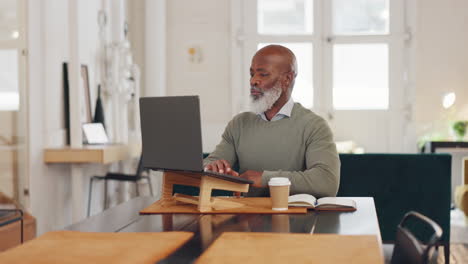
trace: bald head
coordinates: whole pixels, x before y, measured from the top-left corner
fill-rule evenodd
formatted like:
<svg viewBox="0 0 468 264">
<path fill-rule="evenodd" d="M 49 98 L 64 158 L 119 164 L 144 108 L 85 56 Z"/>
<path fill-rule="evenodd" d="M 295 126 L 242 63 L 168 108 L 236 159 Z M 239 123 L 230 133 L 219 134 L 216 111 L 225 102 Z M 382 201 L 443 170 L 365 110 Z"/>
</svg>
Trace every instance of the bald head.
<svg viewBox="0 0 468 264">
<path fill-rule="evenodd" d="M 296 58 L 293 52 L 289 49 L 283 46 L 279 45 L 268 45 L 257 51 L 253 58 L 254 59 L 259 57 L 263 57 L 269 59 L 269 62 L 273 64 L 280 69 L 285 72 L 292 72 L 296 78 L 297 74 L 297 63 Z"/>
</svg>

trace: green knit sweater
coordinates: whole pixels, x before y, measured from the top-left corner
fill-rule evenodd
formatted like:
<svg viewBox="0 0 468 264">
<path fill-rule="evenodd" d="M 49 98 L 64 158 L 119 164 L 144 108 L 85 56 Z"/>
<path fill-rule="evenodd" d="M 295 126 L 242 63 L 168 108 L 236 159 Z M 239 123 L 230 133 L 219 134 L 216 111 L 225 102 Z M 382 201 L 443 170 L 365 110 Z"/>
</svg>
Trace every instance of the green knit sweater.
<svg viewBox="0 0 468 264">
<path fill-rule="evenodd" d="M 255 114 L 250 112 L 241 113 L 231 120 L 223 133 L 221 142 L 217 145 L 215 149 L 204 161 L 205 165 L 214 160 L 223 159 L 227 160 L 231 165 L 238 164 L 240 174 L 248 170 L 263 171 L 262 182 L 263 188 L 255 188 L 251 186 L 247 196 L 268 196 L 268 190 L 267 183 L 271 177 L 288 177 L 291 182 L 290 194 L 305 193 L 311 194 L 317 197 L 336 196 L 339 185 L 339 179 L 340 163 L 331 131 L 326 121 L 298 103 L 295 103 L 290 117 L 286 117 L 277 121 L 269 122 L 265 121 Z"/>
</svg>

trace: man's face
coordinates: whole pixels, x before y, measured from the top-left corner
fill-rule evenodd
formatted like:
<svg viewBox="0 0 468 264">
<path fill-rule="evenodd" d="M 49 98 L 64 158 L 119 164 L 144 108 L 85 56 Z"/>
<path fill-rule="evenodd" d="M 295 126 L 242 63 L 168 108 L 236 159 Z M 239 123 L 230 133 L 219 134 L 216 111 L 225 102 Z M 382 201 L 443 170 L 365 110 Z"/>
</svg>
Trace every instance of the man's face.
<svg viewBox="0 0 468 264">
<path fill-rule="evenodd" d="M 255 56 L 252 61 L 250 72 L 251 77 L 250 82 L 251 87 L 250 91 L 251 99 L 251 107 L 254 112 L 261 113 L 271 109 L 272 107 L 280 97 L 283 92 L 283 89 L 281 81 L 281 74 L 278 67 L 275 67 L 275 63 L 274 58 L 262 56 Z"/>
<path fill-rule="evenodd" d="M 250 93 L 253 100 L 257 100 L 264 96 L 264 93 L 271 89 L 275 88 L 283 90 L 281 82 L 281 74 L 279 69 L 275 60 L 272 56 L 257 56 L 257 55 L 253 58 L 250 70 L 250 82 L 251 88 Z"/>
</svg>

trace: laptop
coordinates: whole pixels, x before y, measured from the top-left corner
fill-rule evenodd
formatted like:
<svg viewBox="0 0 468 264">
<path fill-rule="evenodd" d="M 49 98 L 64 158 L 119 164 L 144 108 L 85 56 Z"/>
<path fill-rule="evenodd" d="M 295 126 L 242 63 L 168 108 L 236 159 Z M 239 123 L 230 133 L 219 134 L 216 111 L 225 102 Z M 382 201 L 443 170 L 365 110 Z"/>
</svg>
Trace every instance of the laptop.
<svg viewBox="0 0 468 264">
<path fill-rule="evenodd" d="M 82 128 L 85 141 L 85 144 L 92 145 L 106 145 L 110 144 L 105 130 L 102 123 L 87 123 L 82 125 Z"/>
<path fill-rule="evenodd" d="M 175 171 L 197 173 L 235 182 L 252 184 L 254 182 L 239 177 L 208 171 L 204 172 L 199 100 L 198 96 L 171 96 L 169 97 L 150 97 L 140 98 L 140 115 L 142 139 L 142 161 L 143 167 L 154 170 L 161 171 Z"/>
</svg>

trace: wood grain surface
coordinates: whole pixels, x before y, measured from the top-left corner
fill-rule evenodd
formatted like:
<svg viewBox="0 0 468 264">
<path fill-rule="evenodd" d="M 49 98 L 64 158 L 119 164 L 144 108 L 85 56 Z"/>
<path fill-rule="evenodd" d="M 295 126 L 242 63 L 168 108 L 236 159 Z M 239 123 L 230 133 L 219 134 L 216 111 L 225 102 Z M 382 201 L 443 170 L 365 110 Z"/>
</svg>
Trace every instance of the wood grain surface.
<svg viewBox="0 0 468 264">
<path fill-rule="evenodd" d="M 33 240 L 27 242 L 22 245 L 4 252 L 0 253 L 0 263 L 7 263 L 11 264 L 22 263 L 34 263 L 38 264 L 47 263 L 144 263 L 153 263 L 164 258 L 170 254 L 192 237 L 194 233 L 186 232 L 169 232 L 147 233 L 100 233 L 69 231 L 58 231 L 56 232 L 49 232 Z"/>
<path fill-rule="evenodd" d="M 217 197 L 216 199 L 223 201 L 240 203 L 243 206 L 232 208 L 220 209 L 215 207 L 213 211 L 203 212 L 205 214 L 303 214 L 307 213 L 307 209 L 299 207 L 294 208 L 292 207 L 285 211 L 275 211 L 271 209 L 271 201 L 269 197 L 252 197 L 246 198 L 224 197 Z M 161 199 L 148 207 L 140 211 L 140 214 L 166 214 L 170 213 L 193 214 L 201 214 L 196 205 L 179 202 L 171 198 L 167 199 Z"/>
<path fill-rule="evenodd" d="M 468 263 L 468 244 L 452 243 L 451 242 L 450 249 L 450 263 L 453 264 L 464 264 Z M 439 247 L 437 263 L 440 264 L 446 264 L 444 256 L 443 246 Z"/>
<path fill-rule="evenodd" d="M 376 236 L 368 235 L 353 235 L 319 234 L 314 235 L 306 234 L 255 233 L 235 233 L 225 232 L 196 260 L 196 264 L 215 263 L 233 263 L 231 264 L 264 263 L 274 264 L 277 263 L 332 263 L 336 264 L 343 263 L 350 264 L 383 263 L 382 249 Z"/>
<path fill-rule="evenodd" d="M 138 156 L 140 154 L 135 154 L 135 146 L 131 145 L 113 144 L 115 145 L 86 145 L 80 148 L 62 147 L 64 148 L 48 148 L 44 150 L 44 163 L 97 163 L 106 164 L 127 159 L 129 158 Z"/>
</svg>

